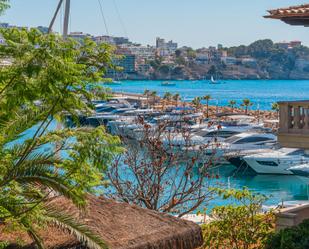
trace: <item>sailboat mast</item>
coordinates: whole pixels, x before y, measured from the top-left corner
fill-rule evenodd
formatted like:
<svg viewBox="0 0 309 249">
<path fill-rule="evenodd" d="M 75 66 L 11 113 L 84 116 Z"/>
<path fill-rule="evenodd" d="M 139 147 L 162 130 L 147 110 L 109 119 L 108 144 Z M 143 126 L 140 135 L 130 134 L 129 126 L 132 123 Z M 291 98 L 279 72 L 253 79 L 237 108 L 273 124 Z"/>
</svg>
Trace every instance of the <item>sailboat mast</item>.
<svg viewBox="0 0 309 249">
<path fill-rule="evenodd" d="M 57 8 L 51 22 L 49 26 L 48 33 L 51 33 L 52 31 L 52 29 L 58 14 L 61 7 L 63 3 L 63 0 L 60 0 L 58 4 Z"/>
<path fill-rule="evenodd" d="M 65 11 L 64 20 L 63 33 L 63 37 L 66 38 L 67 38 L 68 34 L 69 23 L 70 9 L 70 4 L 71 0 L 66 0 Z"/>
<path fill-rule="evenodd" d="M 65 0 L 65 12 L 64 18 L 63 33 L 63 37 L 66 38 L 67 38 L 68 34 L 69 26 L 70 8 L 70 6 L 71 0 Z M 58 4 L 57 8 L 51 22 L 49 26 L 49 28 L 48 32 L 51 33 L 52 31 L 53 26 L 58 15 L 60 9 L 64 1 L 64 0 L 60 0 Z"/>
</svg>

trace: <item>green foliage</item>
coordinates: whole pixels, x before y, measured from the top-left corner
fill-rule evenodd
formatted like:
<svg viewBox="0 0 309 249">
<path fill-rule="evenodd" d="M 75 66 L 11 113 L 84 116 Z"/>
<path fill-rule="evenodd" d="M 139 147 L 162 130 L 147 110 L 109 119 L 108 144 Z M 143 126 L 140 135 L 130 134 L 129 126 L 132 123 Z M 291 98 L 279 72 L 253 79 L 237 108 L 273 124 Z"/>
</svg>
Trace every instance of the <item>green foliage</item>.
<svg viewBox="0 0 309 249">
<path fill-rule="evenodd" d="M 228 54 L 232 56 L 239 57 L 244 57 L 249 56 L 255 58 L 257 61 L 257 68 L 272 77 L 279 78 L 277 77 L 285 78 L 289 78 L 290 74 L 295 68 L 295 63 L 298 58 L 307 59 L 309 56 L 309 48 L 303 46 L 299 46 L 287 49 L 288 48 L 283 48 L 279 45 L 274 43 L 268 39 L 264 40 L 259 40 L 254 42 L 248 46 L 243 45 L 236 47 L 232 47 L 228 49 Z"/>
<path fill-rule="evenodd" d="M 173 96 L 170 92 L 166 92 L 163 97 L 163 99 L 170 101 L 171 100 Z"/>
<path fill-rule="evenodd" d="M 309 220 L 305 220 L 298 226 L 284 229 L 280 231 L 269 236 L 269 238 L 266 244 L 265 249 L 305 249 L 309 248 Z"/>
<path fill-rule="evenodd" d="M 197 109 L 201 107 L 201 103 L 202 99 L 201 97 L 195 97 L 192 101 L 192 103 L 195 107 Z"/>
<path fill-rule="evenodd" d="M 171 70 L 170 66 L 166 65 L 161 65 L 158 69 L 159 72 L 166 75 L 169 74 L 169 73 Z"/>
<path fill-rule="evenodd" d="M 218 72 L 218 70 L 216 66 L 214 65 L 212 65 L 208 71 L 207 74 L 210 75 L 216 75 Z"/>
<path fill-rule="evenodd" d="M 7 0 L 0 0 L 0 15 L 4 13 L 4 11 L 10 7 L 9 2 L 11 1 Z"/>
<path fill-rule="evenodd" d="M 235 100 L 231 100 L 228 102 L 228 106 L 232 108 L 232 111 L 234 109 L 237 103 Z"/>
<path fill-rule="evenodd" d="M 231 189 L 227 190 L 217 189 L 217 193 L 224 199 L 228 199 L 234 204 L 213 208 L 212 215 L 216 220 L 208 224 L 203 226 L 204 241 L 205 241 L 203 248 L 214 249 L 218 248 L 235 249 L 256 249 L 263 248 L 263 244 L 267 237 L 273 230 L 273 216 L 271 213 L 265 214 L 260 214 L 262 205 L 267 199 L 264 195 L 255 195 L 245 188 L 242 190 L 237 190 Z"/>
<path fill-rule="evenodd" d="M 106 98 L 109 93 L 104 89 L 94 83 L 101 81 L 108 68 L 113 67 L 111 63 L 113 48 L 105 44 L 97 45 L 90 39 L 85 39 L 82 44 L 76 42 L 72 40 L 64 40 L 59 36 L 53 34 L 45 35 L 36 30 L 1 29 L 0 32 L 7 44 L 0 45 L 0 59 L 9 58 L 13 61 L 12 65 L 0 68 L 0 217 L 1 223 L 8 229 L 17 229 L 27 232 L 41 249 L 44 243 L 37 234 L 37 230 L 40 226 L 49 222 L 51 213 L 44 204 L 54 196 L 63 196 L 80 208 L 85 206 L 85 198 L 88 193 L 98 193 L 97 187 L 106 184 L 104 174 L 111 160 L 115 154 L 121 151 L 119 139 L 111 136 L 101 127 L 95 129 L 78 127 L 73 129 L 59 127 L 55 130 L 50 127 L 57 119 L 58 125 L 70 113 L 76 120 L 78 114 L 90 112 L 93 107 L 91 100 L 97 98 Z M 83 241 L 89 243 L 94 248 L 102 247 L 103 241 L 96 239 L 84 233 Z M 65 218 L 62 225 L 66 224 L 66 228 L 72 231 L 77 230 Z"/>
<path fill-rule="evenodd" d="M 241 105 L 241 106 L 245 108 L 245 112 L 247 115 L 249 107 L 253 106 L 253 104 L 250 100 L 246 98 L 247 99 L 244 99 Z"/>
<path fill-rule="evenodd" d="M 272 105 L 271 109 L 274 111 L 279 112 L 279 105 L 276 101 L 275 103 L 272 103 Z"/>
<path fill-rule="evenodd" d="M 211 95 L 206 95 L 201 98 L 206 101 L 206 116 L 208 119 L 209 115 L 209 102 L 211 99 L 212 98 Z"/>
</svg>

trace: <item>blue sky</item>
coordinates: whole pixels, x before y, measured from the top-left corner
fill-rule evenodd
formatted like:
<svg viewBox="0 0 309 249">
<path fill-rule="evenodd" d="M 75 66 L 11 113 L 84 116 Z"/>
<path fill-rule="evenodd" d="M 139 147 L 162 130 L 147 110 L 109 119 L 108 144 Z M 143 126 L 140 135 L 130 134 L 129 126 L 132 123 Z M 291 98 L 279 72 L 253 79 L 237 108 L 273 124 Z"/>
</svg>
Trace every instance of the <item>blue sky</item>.
<svg viewBox="0 0 309 249">
<path fill-rule="evenodd" d="M 127 36 L 133 41 L 145 44 L 154 44 L 157 36 L 175 40 L 181 45 L 191 46 L 195 48 L 213 45 L 220 43 L 226 46 L 248 44 L 258 39 L 270 38 L 275 41 L 292 40 L 301 40 L 309 46 L 309 28 L 289 26 L 281 22 L 262 18 L 267 9 L 301 4 L 305 1 L 291 0 L 72 0 L 70 31 L 81 31 L 97 35 L 106 33 L 98 2 L 102 2 L 107 25 L 110 35 Z M 1 18 L 1 22 L 9 22 L 13 24 L 27 26 L 48 25 L 50 21 L 58 0 L 11 0 L 12 8 Z M 60 31 L 60 19 L 55 26 L 56 31 Z"/>
</svg>

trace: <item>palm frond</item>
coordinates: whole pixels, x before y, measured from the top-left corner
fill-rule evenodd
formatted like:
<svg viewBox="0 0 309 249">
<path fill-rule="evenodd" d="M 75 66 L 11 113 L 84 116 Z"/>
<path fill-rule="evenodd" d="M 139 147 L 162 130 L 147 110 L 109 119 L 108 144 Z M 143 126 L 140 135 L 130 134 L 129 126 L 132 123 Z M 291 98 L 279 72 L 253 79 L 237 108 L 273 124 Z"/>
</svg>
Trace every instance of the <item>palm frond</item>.
<svg viewBox="0 0 309 249">
<path fill-rule="evenodd" d="M 48 161 L 50 159 L 43 157 L 36 157 L 36 160 L 32 161 L 30 160 L 23 163 L 22 166 L 17 167 L 13 167 L 7 174 L 0 183 L 0 185 L 4 185 L 9 182 L 13 181 L 17 182 L 21 184 L 39 185 L 44 188 L 45 187 L 50 189 L 54 192 L 62 195 L 69 199 L 76 205 L 80 208 L 84 206 L 85 202 L 84 201 L 83 195 L 74 190 L 74 183 L 66 179 L 60 174 L 55 174 L 55 168 L 50 165 L 55 161 Z M 47 160 L 45 163 L 44 160 Z"/>
<path fill-rule="evenodd" d="M 64 229 L 66 229 L 76 237 L 81 243 L 85 244 L 88 248 L 93 249 L 108 249 L 108 246 L 99 236 L 95 234 L 84 224 L 82 224 L 76 221 L 76 219 L 63 211 L 59 210 L 54 207 L 50 206 L 46 207 L 46 212 L 45 216 L 51 220 L 49 221 Z"/>
<path fill-rule="evenodd" d="M 23 110 L 20 115 L 18 112 L 11 116 L 9 120 L 1 119 L 0 120 L 0 127 L 1 133 L 5 135 L 5 141 L 13 141 L 19 139 L 22 135 L 22 133 L 29 129 L 38 123 L 42 118 L 42 110 L 35 110 L 37 111 L 30 110 L 26 110 L 28 111 Z"/>
<path fill-rule="evenodd" d="M 26 175 L 22 176 L 20 175 L 14 179 L 16 182 L 24 184 L 38 184 L 44 187 L 47 187 L 54 191 L 54 192 L 59 194 L 67 198 L 73 202 L 74 204 L 80 208 L 84 206 L 85 204 L 83 196 L 77 193 L 76 191 L 72 190 L 72 186 L 67 182 L 59 176 L 54 177 L 43 175 Z"/>
<path fill-rule="evenodd" d="M 45 249 L 42 239 L 40 237 L 29 223 L 30 222 L 27 222 L 23 219 L 20 220 L 21 226 L 22 224 L 25 228 L 28 234 L 35 243 L 38 248 L 39 249 Z"/>
</svg>

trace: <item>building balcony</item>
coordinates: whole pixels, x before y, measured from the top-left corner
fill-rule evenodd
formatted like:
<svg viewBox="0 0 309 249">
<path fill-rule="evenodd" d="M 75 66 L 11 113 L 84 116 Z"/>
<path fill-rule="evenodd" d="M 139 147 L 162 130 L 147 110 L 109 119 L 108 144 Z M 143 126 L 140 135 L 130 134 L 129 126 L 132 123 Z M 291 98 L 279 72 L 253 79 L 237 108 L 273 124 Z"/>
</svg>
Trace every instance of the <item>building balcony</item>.
<svg viewBox="0 0 309 249">
<path fill-rule="evenodd" d="M 280 117 L 279 124 L 278 139 L 279 143 L 284 147 L 298 148 L 309 149 L 309 100 L 304 101 L 279 102 L 280 109 L 279 113 Z"/>
</svg>

